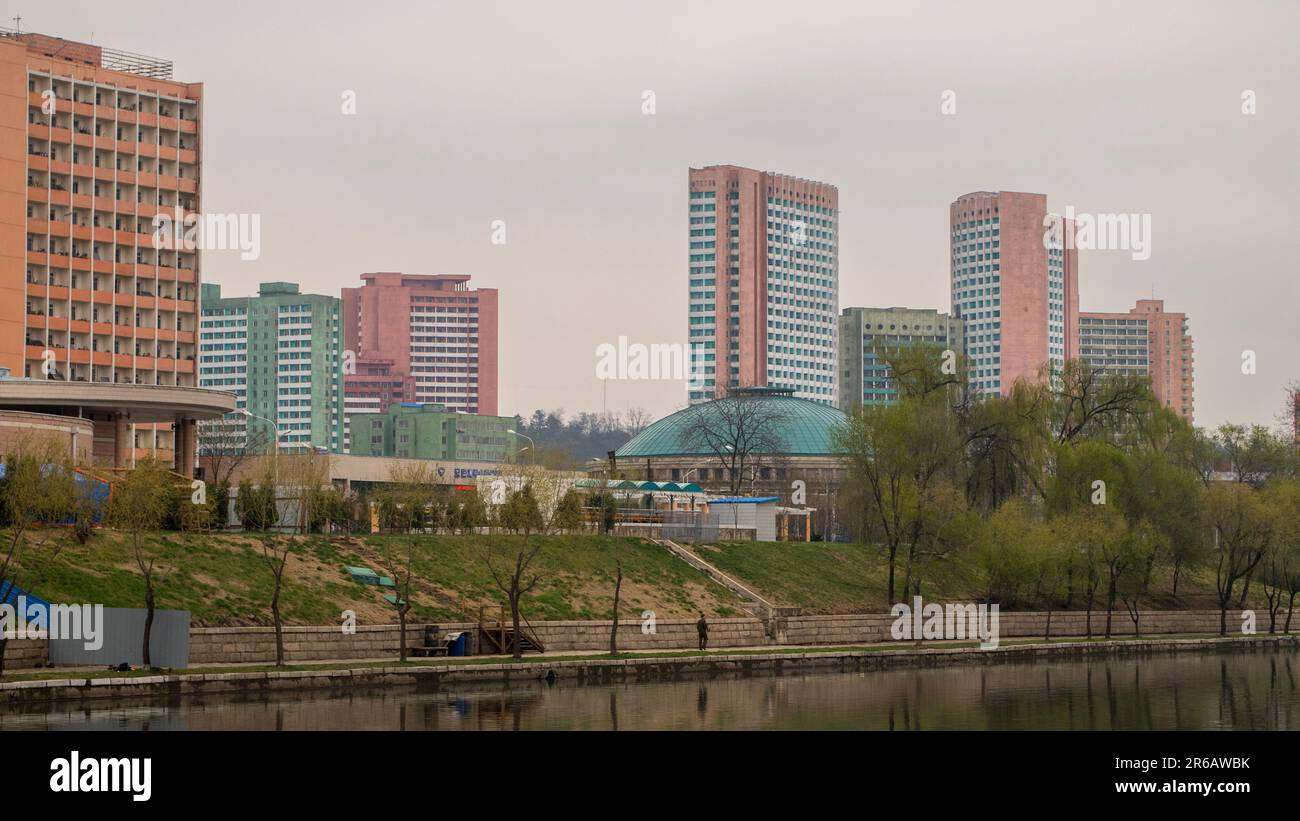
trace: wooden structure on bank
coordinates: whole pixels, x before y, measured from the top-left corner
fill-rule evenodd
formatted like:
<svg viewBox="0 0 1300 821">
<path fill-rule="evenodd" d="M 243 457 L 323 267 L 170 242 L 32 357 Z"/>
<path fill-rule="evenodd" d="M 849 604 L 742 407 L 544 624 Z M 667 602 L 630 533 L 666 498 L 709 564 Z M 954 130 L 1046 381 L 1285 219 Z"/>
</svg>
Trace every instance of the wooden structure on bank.
<svg viewBox="0 0 1300 821">
<path fill-rule="evenodd" d="M 500 609 L 499 617 L 494 624 L 485 620 L 485 607 L 480 605 L 478 623 L 478 646 L 480 654 L 514 654 L 516 638 L 512 623 L 508 621 L 504 605 Z M 523 653 L 531 652 L 544 653 L 546 648 L 521 615 L 522 622 L 518 642 Z"/>
</svg>

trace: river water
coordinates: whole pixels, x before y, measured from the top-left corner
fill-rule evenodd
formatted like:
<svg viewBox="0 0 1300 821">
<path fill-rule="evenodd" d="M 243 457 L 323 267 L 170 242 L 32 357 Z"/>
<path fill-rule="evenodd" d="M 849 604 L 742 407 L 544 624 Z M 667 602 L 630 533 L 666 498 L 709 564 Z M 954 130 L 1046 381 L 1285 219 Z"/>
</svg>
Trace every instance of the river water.
<svg viewBox="0 0 1300 821">
<path fill-rule="evenodd" d="M 1109 660 L 1021 663 L 855 673 L 824 672 L 779 676 L 693 678 L 670 682 L 585 685 L 567 682 L 453 685 L 436 692 L 417 693 L 407 688 L 373 689 L 343 695 L 307 692 L 279 694 L 273 697 L 216 696 L 0 709 L 0 730 L 232 730 L 648 730 L 738 729 L 993 730 L 1300 729 L 1300 650 L 1286 649 L 1249 653 L 1187 653 Z"/>
</svg>

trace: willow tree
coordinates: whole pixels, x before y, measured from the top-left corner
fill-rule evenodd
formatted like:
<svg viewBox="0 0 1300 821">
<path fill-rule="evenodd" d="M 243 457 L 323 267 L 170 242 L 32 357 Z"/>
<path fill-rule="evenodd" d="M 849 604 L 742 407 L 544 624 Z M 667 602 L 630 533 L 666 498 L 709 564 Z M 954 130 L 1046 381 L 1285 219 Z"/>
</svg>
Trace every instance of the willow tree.
<svg viewBox="0 0 1300 821">
<path fill-rule="evenodd" d="M 1236 583 L 1248 577 L 1262 561 L 1269 547 L 1274 523 L 1258 491 L 1246 483 L 1217 483 L 1208 490 L 1206 497 L 1206 515 L 1216 561 L 1216 593 L 1220 611 L 1220 635 L 1227 635 L 1227 609 L 1232 600 Z"/>
<path fill-rule="evenodd" d="M 956 415 L 952 412 L 947 383 L 934 387 L 941 380 L 926 380 L 913 372 L 912 383 L 922 388 L 908 389 L 904 380 L 899 400 L 895 404 L 855 406 L 848 411 L 846 424 L 834 432 L 835 446 L 846 468 L 847 497 L 861 510 L 857 517 L 863 523 L 866 540 L 880 545 L 888 566 L 887 594 L 890 605 L 900 600 L 897 578 L 900 562 L 912 570 L 918 558 L 945 548 L 944 534 L 964 501 L 955 490 L 961 487 L 964 443 Z M 938 360 L 917 367 L 939 369 Z M 908 586 L 914 586 L 917 580 L 909 574 Z M 923 353 L 906 360 L 914 363 Z"/>
</svg>

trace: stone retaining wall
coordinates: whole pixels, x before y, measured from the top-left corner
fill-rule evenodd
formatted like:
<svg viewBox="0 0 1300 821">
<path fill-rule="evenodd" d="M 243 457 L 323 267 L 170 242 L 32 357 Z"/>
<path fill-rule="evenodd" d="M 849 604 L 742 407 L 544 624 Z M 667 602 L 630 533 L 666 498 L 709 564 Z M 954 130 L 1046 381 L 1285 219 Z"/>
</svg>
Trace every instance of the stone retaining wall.
<svg viewBox="0 0 1300 821">
<path fill-rule="evenodd" d="M 358 626 L 354 635 L 345 635 L 339 626 L 316 627 L 286 626 L 284 638 L 286 662 L 375 658 L 397 655 L 400 629 L 395 625 Z M 275 662 L 275 629 L 268 627 L 242 627 L 238 628 L 192 628 L 190 643 L 190 665 L 262 662 Z M 612 622 L 607 621 L 554 621 L 533 623 L 534 633 L 550 653 L 608 649 Z M 620 620 L 619 647 L 624 650 L 696 649 L 698 645 L 696 622 L 687 620 L 657 621 L 654 634 L 643 633 L 640 619 Z M 710 620 L 710 647 L 744 647 L 765 645 L 764 624 L 756 618 Z M 412 624 L 407 627 L 407 648 L 421 646 L 424 641 L 424 624 Z M 442 634 L 465 630 L 475 632 L 478 625 L 471 623 L 439 623 Z"/>
<path fill-rule="evenodd" d="M 893 640 L 889 631 L 895 619 L 886 614 L 862 614 L 856 615 L 796 616 L 777 619 L 775 627 L 776 643 L 798 645 L 870 643 Z M 1141 611 L 1139 618 L 1141 635 L 1217 633 L 1219 629 L 1219 611 Z M 1044 637 L 1048 614 L 1039 612 L 999 612 L 1000 639 Z M 1084 637 L 1087 633 L 1087 613 L 1071 611 L 1051 614 L 1051 637 Z M 1111 634 L 1115 636 L 1134 636 L 1136 632 L 1126 610 L 1112 612 Z M 1093 637 L 1105 634 L 1106 613 L 1094 611 L 1091 620 Z M 1228 632 L 1239 634 L 1242 623 L 1239 610 L 1228 611 Z M 1267 613 L 1257 613 L 1257 630 L 1267 632 Z"/>
<path fill-rule="evenodd" d="M 647 650 L 698 649 L 698 632 L 695 620 L 660 620 L 655 623 L 655 633 L 644 633 L 640 618 L 620 620 L 618 635 L 619 650 Z M 608 650 L 612 621 L 559 621 L 534 623 L 535 631 L 549 652 L 588 650 Z M 755 618 L 731 618 L 709 620 L 709 648 L 761 646 L 767 644 L 763 622 Z"/>
<path fill-rule="evenodd" d="M 7 642 L 5 650 L 4 663 L 6 669 L 24 669 L 33 668 L 44 665 L 48 658 L 48 642 L 44 639 L 30 639 L 14 639 Z"/>
<path fill-rule="evenodd" d="M 354 634 L 344 634 L 340 626 L 287 626 L 283 629 L 286 661 L 363 659 L 390 656 L 398 652 L 400 628 L 396 625 L 357 625 Z M 233 627 L 229 628 L 192 628 L 190 635 L 190 665 L 262 662 L 274 663 L 276 651 L 274 627 Z M 423 625 L 407 625 L 407 646 L 415 646 L 423 643 Z"/>
<path fill-rule="evenodd" d="M 783 616 L 772 623 L 774 639 L 768 639 L 765 623 L 757 618 L 711 619 L 709 647 L 713 648 L 783 645 L 849 645 L 889 641 L 893 619 L 886 614 Z M 285 626 L 286 661 L 293 662 L 380 658 L 398 655 L 398 627 L 394 625 L 358 625 L 354 634 L 345 635 L 339 626 Z M 275 639 L 272 627 L 233 627 L 229 628 L 192 628 L 190 638 L 190 664 L 274 663 Z M 643 632 L 641 619 L 633 617 L 620 622 L 619 645 L 620 650 L 692 650 L 698 647 L 695 620 L 659 620 L 653 633 Z M 607 650 L 611 621 L 545 621 L 532 623 L 534 631 L 549 653 Z M 1140 620 L 1142 635 L 1211 634 L 1218 632 L 1218 611 L 1143 611 Z M 1047 616 L 1044 612 L 999 613 L 1001 639 L 1042 637 Z M 44 640 L 15 640 L 8 643 L 5 662 L 8 669 L 32 668 L 48 658 Z M 1084 637 L 1086 616 L 1078 611 L 1052 614 L 1052 637 Z M 1113 636 L 1134 636 L 1134 627 L 1126 612 L 1117 610 L 1112 617 Z M 425 624 L 408 625 L 407 646 L 422 646 Z M 1092 613 L 1093 636 L 1104 634 L 1106 612 Z M 474 623 L 440 623 L 443 633 L 477 629 Z M 1228 613 L 1229 632 L 1239 634 L 1241 623 L 1239 610 Z M 1259 631 L 1267 631 L 1267 614 L 1260 614 Z"/>
</svg>

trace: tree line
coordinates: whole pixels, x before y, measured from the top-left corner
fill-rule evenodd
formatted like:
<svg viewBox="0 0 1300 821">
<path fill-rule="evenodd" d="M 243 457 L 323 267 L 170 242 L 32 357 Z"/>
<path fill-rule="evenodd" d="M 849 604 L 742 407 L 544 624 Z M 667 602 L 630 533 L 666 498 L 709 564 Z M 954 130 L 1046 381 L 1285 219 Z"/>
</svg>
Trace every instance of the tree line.
<svg viewBox="0 0 1300 821">
<path fill-rule="evenodd" d="M 1037 383 L 1017 382 L 1006 395 L 977 395 L 969 386 L 964 364 L 936 347 L 916 345 L 880 351 L 898 395 L 897 403 L 854 407 L 836 438 L 848 474 L 840 495 L 854 538 L 879 548 L 888 569 L 887 594 L 891 603 L 913 596 L 961 566 L 985 602 L 1037 607 L 1052 610 L 1085 608 L 1090 637 L 1094 611 L 1105 613 L 1105 635 L 1110 636 L 1113 614 L 1122 607 L 1140 633 L 1140 608 L 1165 591 L 1175 601 L 1189 571 L 1214 572 L 1221 633 L 1226 634 L 1229 605 L 1244 607 L 1252 586 L 1263 590 L 1272 633 L 1284 611 L 1287 632 L 1300 580 L 1300 465 L 1292 439 L 1260 425 L 1225 424 L 1210 432 L 1199 429 L 1157 400 L 1145 375 L 1106 373 L 1077 360 L 1043 373 Z"/>
</svg>

